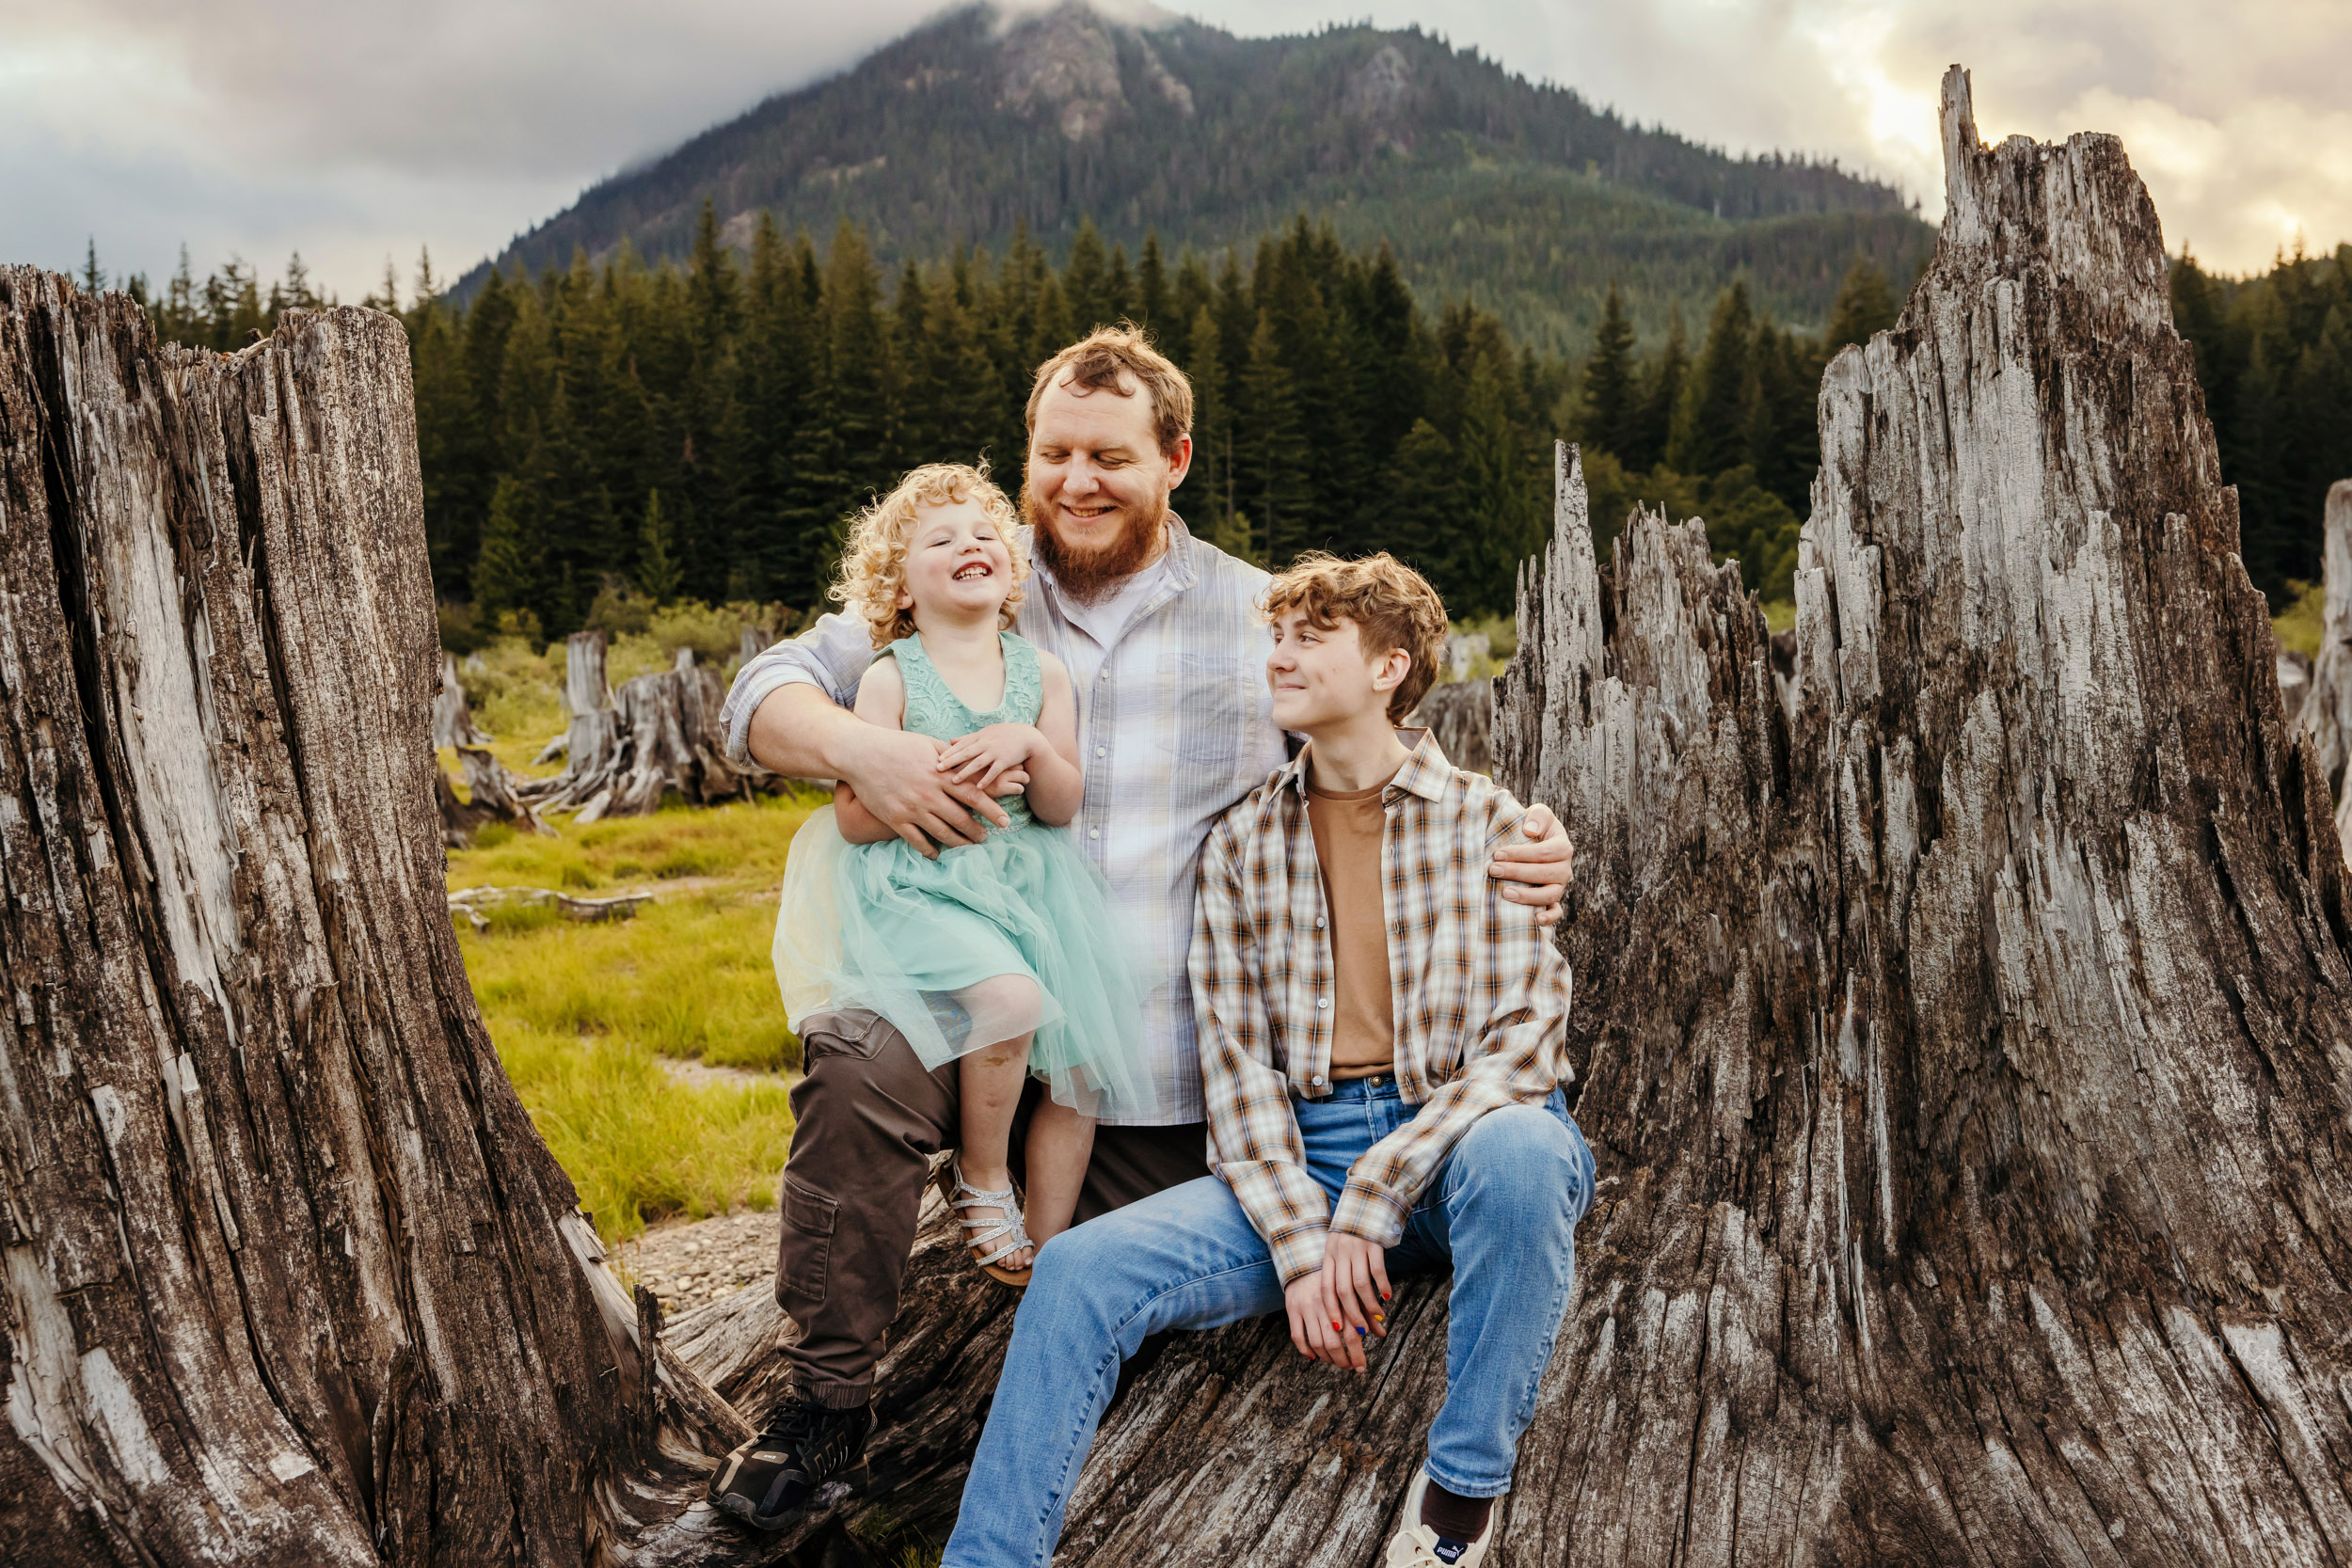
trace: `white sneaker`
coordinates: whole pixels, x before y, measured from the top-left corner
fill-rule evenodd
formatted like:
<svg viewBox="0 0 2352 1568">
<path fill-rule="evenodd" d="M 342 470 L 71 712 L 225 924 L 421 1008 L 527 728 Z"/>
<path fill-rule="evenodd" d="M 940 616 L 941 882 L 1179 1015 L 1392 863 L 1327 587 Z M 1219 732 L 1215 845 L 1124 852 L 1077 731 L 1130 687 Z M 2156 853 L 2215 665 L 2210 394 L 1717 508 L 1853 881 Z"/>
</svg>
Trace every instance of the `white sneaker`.
<svg viewBox="0 0 2352 1568">
<path fill-rule="evenodd" d="M 1484 1561 L 1493 1531 L 1494 1515 L 1490 1514 L 1486 1529 L 1458 1557 L 1450 1560 L 1438 1555 L 1437 1531 L 1421 1523 L 1421 1506 L 1429 1481 L 1425 1470 L 1418 1472 L 1406 1494 L 1403 1511 L 1403 1525 L 1389 1544 L 1382 1568 L 1476 1568 Z"/>
</svg>

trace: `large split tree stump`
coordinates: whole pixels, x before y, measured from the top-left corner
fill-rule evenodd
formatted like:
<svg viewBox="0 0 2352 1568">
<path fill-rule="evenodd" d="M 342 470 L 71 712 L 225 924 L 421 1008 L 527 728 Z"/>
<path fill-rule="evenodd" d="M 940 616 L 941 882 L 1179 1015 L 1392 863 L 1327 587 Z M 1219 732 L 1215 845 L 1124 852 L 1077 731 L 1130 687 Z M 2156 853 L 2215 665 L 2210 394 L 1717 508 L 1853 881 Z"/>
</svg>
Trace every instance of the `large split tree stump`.
<svg viewBox="0 0 2352 1568">
<path fill-rule="evenodd" d="M 675 1516 L 741 1423 L 652 1338 L 492 1053 L 453 942 L 433 804 L 436 645 L 405 341 L 391 318 L 361 309 L 291 312 L 271 341 L 230 357 L 165 348 L 128 296 L 87 296 L 61 277 L 0 268 L 0 1562 L 32 1564 L 575 1564 L 616 1557 Z"/>
<path fill-rule="evenodd" d="M 2352 1562 L 2352 1189 L 2344 1165 L 2352 1092 L 2352 909 L 2316 758 L 2282 723 L 2265 604 L 2248 581 L 2188 349 L 2171 329 L 2156 215 L 2113 137 L 1980 147 L 1958 72 L 1945 86 L 1949 207 L 1939 253 L 1895 329 L 1834 362 L 1820 399 L 1825 460 L 1804 545 L 1796 643 L 1778 679 L 1762 614 L 1696 525 L 1639 515 L 1597 562 L 1579 469 L 1563 454 L 1555 538 L 1520 594 L 1519 650 L 1496 703 L 1499 776 L 1558 811 L 1581 845 L 1565 941 L 1577 971 L 1578 1115 L 1600 1158 L 1600 1199 L 1580 1233 L 1580 1282 L 1502 1520 L 1506 1563 L 2317 1564 Z M 1171 1338 L 1104 1421 L 1057 1561 L 1087 1565 L 1372 1564 L 1444 1386 L 1441 1284 L 1404 1287 L 1369 1379 L 1302 1365 L 1275 1322 Z M 882 1370 L 877 1494 L 807 1526 L 804 1561 L 947 1529 L 1006 1325 L 1003 1292 L 972 1283 L 932 1236 Z M 784 1325 L 752 1290 L 691 1320 L 696 1364 L 751 1405 Z"/>
<path fill-rule="evenodd" d="M 1833 362 L 1820 397 L 1823 463 L 1801 551 L 1793 719 L 1772 700 L 1762 623 L 1692 527 L 1638 518 L 1599 568 L 1575 504 L 1521 599 L 1521 654 L 1499 703 L 1501 773 L 1579 833 L 1579 877 L 1565 938 L 1580 981 L 1581 1120 L 1601 1152 L 1607 1204 L 1584 1232 L 1585 1278 L 1520 1475 L 1508 1541 L 1534 1560 L 1988 1563 L 2340 1563 L 2352 1560 L 2352 1205 L 2344 1131 L 2352 1101 L 2352 909 L 2316 758 L 2281 722 L 2266 610 L 2240 567 L 2235 494 L 2223 486 L 2188 348 L 2171 329 L 2156 215 L 2113 137 L 1979 146 L 1963 72 L 1945 84 L 1947 212 L 1938 253 L 1894 329 Z"/>
</svg>

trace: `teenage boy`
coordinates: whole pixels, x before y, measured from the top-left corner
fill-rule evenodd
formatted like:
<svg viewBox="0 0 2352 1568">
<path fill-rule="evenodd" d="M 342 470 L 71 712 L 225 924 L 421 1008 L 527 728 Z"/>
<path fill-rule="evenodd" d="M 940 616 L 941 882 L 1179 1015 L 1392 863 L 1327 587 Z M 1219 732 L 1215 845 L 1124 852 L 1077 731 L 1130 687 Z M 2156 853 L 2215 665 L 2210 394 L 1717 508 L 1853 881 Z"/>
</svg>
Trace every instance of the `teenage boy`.
<svg viewBox="0 0 2352 1568">
<path fill-rule="evenodd" d="M 1452 768 L 1427 733 L 1393 730 L 1432 684 L 1447 625 L 1441 602 L 1421 577 L 1383 554 L 1355 562 L 1310 557 L 1270 583 L 1265 603 L 1274 642 L 1266 666 L 1276 724 L 1309 737 L 1305 750 L 1217 822 L 1204 847 L 1190 967 L 1214 1171 L 1057 1235 L 1041 1250 L 942 1568 L 1033 1568 L 1051 1560 L 1069 1497 L 1124 1360 L 1152 1334 L 1286 1311 L 1296 1349 L 1336 1369 L 1362 1371 L 1367 1339 L 1383 1335 L 1391 1274 L 1452 1263 L 1447 1394 L 1385 1561 L 1391 1568 L 1475 1568 L 1486 1553 L 1493 1499 L 1504 1495 L 1573 1281 L 1573 1234 L 1593 1193 L 1594 1161 L 1565 1105 L 1569 974 L 1531 912 L 1499 896 L 1486 867 L 1526 814 L 1491 780 Z"/>
</svg>

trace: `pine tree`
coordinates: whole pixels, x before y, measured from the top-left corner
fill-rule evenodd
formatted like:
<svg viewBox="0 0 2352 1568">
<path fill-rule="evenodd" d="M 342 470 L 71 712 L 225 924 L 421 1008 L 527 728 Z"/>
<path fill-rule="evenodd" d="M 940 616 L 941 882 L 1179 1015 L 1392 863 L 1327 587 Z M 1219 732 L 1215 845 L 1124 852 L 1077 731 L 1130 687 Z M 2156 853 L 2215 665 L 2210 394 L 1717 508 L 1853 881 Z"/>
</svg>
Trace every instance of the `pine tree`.
<svg viewBox="0 0 2352 1568">
<path fill-rule="evenodd" d="M 1701 475 L 1714 474 L 1746 461 L 1746 418 L 1752 395 L 1751 365 L 1755 343 L 1754 322 L 1744 281 L 1736 281 L 1719 295 L 1705 342 L 1677 405 L 1665 453 L 1666 464 L 1684 472 Z"/>
<path fill-rule="evenodd" d="M 1800 346 L 1791 335 L 1766 322 L 1757 330 L 1754 354 L 1752 396 L 1743 442 L 1759 484 L 1801 515 L 1809 509 L 1810 485 L 1820 462 L 1817 408 L 1820 370 L 1808 373 Z"/>
<path fill-rule="evenodd" d="M 501 611 L 532 612 L 541 591 L 545 540 L 543 520 L 536 499 L 524 478 L 510 473 L 499 477 L 471 577 L 474 603 L 485 621 L 495 626 Z"/>
<path fill-rule="evenodd" d="M 1481 357 L 1468 380 L 1458 450 L 1464 522 L 1441 555 L 1451 586 L 1441 590 L 1455 614 L 1499 612 L 1518 562 L 1541 546 L 1543 514 L 1535 485 L 1537 468 L 1509 411 L 1505 371 L 1491 357 Z"/>
<path fill-rule="evenodd" d="M 1256 516 L 1256 538 L 1266 561 L 1284 563 L 1303 546 L 1311 494 L 1309 468 L 1311 454 L 1301 431 L 1299 408 L 1292 377 L 1268 312 L 1261 310 L 1250 338 L 1242 380 L 1242 395 L 1234 416 L 1239 473 L 1236 477 L 1240 501 Z"/>
<path fill-rule="evenodd" d="M 94 295 L 105 289 L 106 277 L 100 265 L 95 246 L 93 234 L 88 240 L 85 267 L 81 281 L 85 292 Z"/>
<path fill-rule="evenodd" d="M 1425 418 L 1414 421 L 1382 470 L 1368 548 L 1388 550 L 1441 587 L 1460 590 L 1444 546 L 1449 534 L 1458 530 L 1465 516 L 1460 463 L 1451 441 Z"/>
<path fill-rule="evenodd" d="M 1824 340 L 1825 349 L 1832 356 L 1848 344 L 1866 343 L 1873 334 L 1893 327 L 1899 310 L 1884 274 L 1866 259 L 1856 259 L 1844 278 L 1834 304 Z"/>
<path fill-rule="evenodd" d="M 1608 293 L 1592 356 L 1586 365 L 1582 393 L 1581 428 L 1586 440 L 1623 458 L 1641 442 L 1638 428 L 1641 413 L 1636 368 L 1633 356 L 1634 333 L 1626 316 L 1621 293 L 1613 281 Z"/>
<path fill-rule="evenodd" d="M 1233 489 L 1233 433 L 1231 408 L 1226 390 L 1229 382 L 1216 322 L 1206 303 L 1198 308 L 1187 337 L 1193 352 L 1184 369 L 1195 394 L 1193 466 L 1185 483 L 1185 509 L 1216 540 L 1232 537 L 1229 523 L 1235 511 Z M 1227 553 L 1251 554 L 1247 548 Z"/>
<path fill-rule="evenodd" d="M 1645 377 L 1638 440 L 1628 444 L 1634 449 L 1619 454 L 1628 469 L 1640 470 L 1658 467 L 1664 459 L 1674 417 L 1680 404 L 1689 372 L 1689 359 L 1683 322 L 1678 304 L 1671 312 L 1667 341 L 1661 354 Z"/>
<path fill-rule="evenodd" d="M 1071 256 L 1062 277 L 1062 290 L 1075 332 L 1082 333 L 1117 321 L 1120 309 L 1113 293 L 1108 253 L 1090 217 L 1082 221 L 1073 244 Z"/>
<path fill-rule="evenodd" d="M 1156 346 L 1177 363 L 1185 363 L 1190 357 L 1188 338 L 1189 317 L 1179 318 L 1171 313 L 1172 300 L 1161 246 L 1155 230 L 1147 230 L 1136 269 L 1134 318 L 1152 337 Z"/>
<path fill-rule="evenodd" d="M 665 605 L 676 600 L 683 580 L 674 549 L 670 526 L 663 515 L 659 489 L 650 491 L 639 531 L 636 582 L 639 591 L 657 605 Z"/>
</svg>

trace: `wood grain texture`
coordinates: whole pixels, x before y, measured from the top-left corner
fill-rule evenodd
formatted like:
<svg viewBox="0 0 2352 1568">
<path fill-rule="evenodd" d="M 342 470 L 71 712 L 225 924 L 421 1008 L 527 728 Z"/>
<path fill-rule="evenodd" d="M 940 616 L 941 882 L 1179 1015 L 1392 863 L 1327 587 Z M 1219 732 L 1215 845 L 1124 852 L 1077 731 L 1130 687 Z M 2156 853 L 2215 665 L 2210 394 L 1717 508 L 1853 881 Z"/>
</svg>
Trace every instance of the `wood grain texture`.
<svg viewBox="0 0 2352 1568">
<path fill-rule="evenodd" d="M 292 313 L 271 341 L 230 357 L 161 347 L 134 302 L 27 269 L 0 269 L 0 945 L 8 989 L 0 1015 L 0 1560 L 32 1563 L 578 1563 L 597 1541 L 617 1538 L 612 1479 L 690 1473 L 660 1449 L 724 1448 L 741 1425 L 680 1366 L 644 1354 L 638 1311 L 600 1265 L 595 1235 L 498 1065 L 462 971 L 446 905 L 429 738 L 437 657 L 405 337 L 391 318 L 356 309 Z"/>
</svg>

